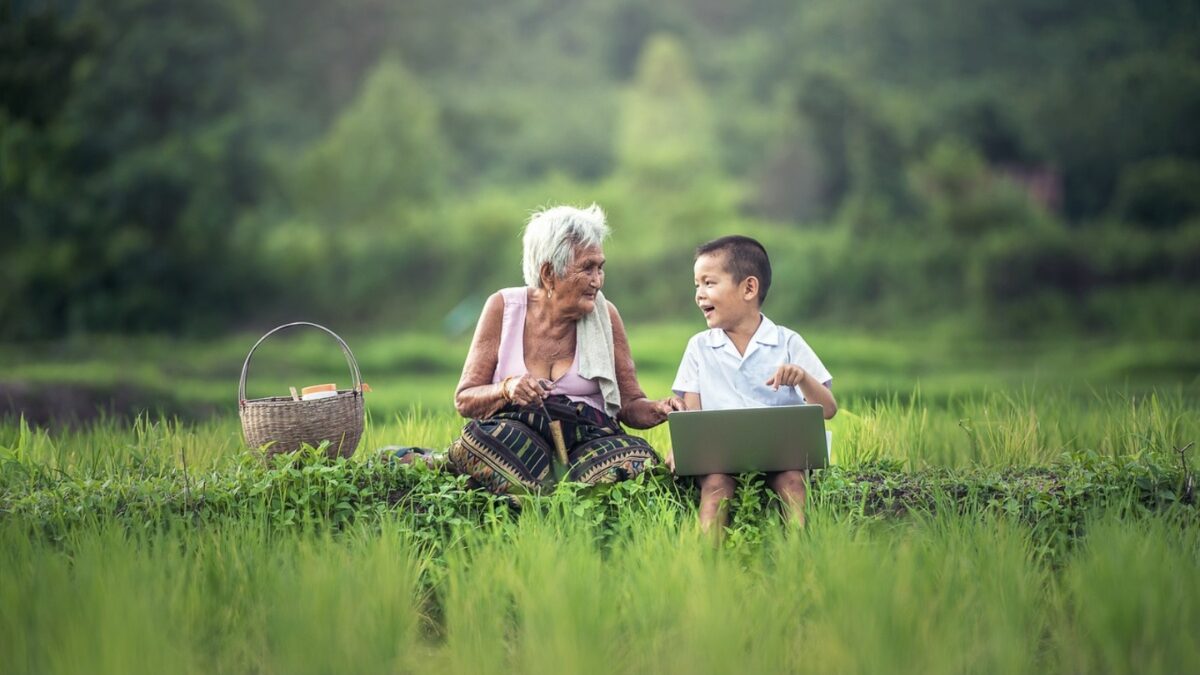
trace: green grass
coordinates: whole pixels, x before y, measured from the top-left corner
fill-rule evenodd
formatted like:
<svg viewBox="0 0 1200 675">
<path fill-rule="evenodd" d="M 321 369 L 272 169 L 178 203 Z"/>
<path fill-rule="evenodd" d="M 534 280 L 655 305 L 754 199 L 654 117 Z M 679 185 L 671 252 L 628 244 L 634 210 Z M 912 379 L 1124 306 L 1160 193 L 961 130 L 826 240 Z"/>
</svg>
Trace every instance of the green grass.
<svg viewBox="0 0 1200 675">
<path fill-rule="evenodd" d="M 1091 453 L 1116 458 L 1130 458 L 1145 453 L 1168 454 L 1200 437 L 1200 419 L 1190 398 L 1176 386 L 1142 397 L 1122 390 L 1092 391 L 1086 395 L 1062 387 L 959 396 L 927 404 L 920 390 L 904 398 L 876 399 L 846 397 L 840 414 L 827 424 L 833 432 L 832 456 L 836 464 L 848 466 L 890 460 L 910 469 L 971 467 L 1042 466 L 1069 456 Z M 73 475 L 104 476 L 182 466 L 185 460 L 192 469 L 205 470 L 235 465 L 243 455 L 240 428 L 236 419 L 228 416 L 192 422 L 167 419 L 153 423 L 145 416 L 130 424 L 120 418 L 103 418 L 90 424 L 48 428 L 25 428 L 13 421 L 0 424 L 0 447 L 18 448 L 27 462 Z M 445 448 L 457 435 L 464 420 L 445 406 L 433 408 L 418 405 L 388 414 L 372 411 L 358 454 L 359 461 L 369 458 L 374 448 L 392 444 Z M 664 454 L 671 446 L 666 425 L 645 431 L 631 430 Z"/>
<path fill-rule="evenodd" d="M 1150 351 L 1103 343 L 1030 346 L 814 333 L 806 335 L 835 374 L 842 411 L 833 421 L 835 466 L 814 476 L 806 531 L 786 528 L 775 500 L 753 476 L 741 479 L 725 543 L 717 550 L 697 532 L 695 487 L 659 474 L 607 489 L 568 487 L 526 502 L 521 512 L 442 473 L 380 462 L 372 450 L 393 443 L 444 447 L 462 426 L 448 403 L 466 343 L 425 336 L 351 339 L 374 393 L 364 443 L 349 461 L 330 462 L 311 456 L 269 467 L 243 449 L 232 394 L 248 337 L 187 344 L 152 339 L 0 350 L 16 364 L 3 377 L 48 386 L 70 381 L 143 383 L 151 391 L 178 391 L 182 409 L 201 402 L 217 414 L 179 418 L 102 416 L 85 424 L 34 426 L 0 420 L 0 662 L 12 673 L 641 672 L 1117 672 L 1194 672 L 1200 661 L 1200 519 L 1194 487 L 1197 450 L 1180 450 L 1200 437 L 1195 356 L 1181 344 Z M 261 360 L 261 392 L 337 376 L 337 352 L 315 336 Z M 690 326 L 650 326 L 634 334 L 634 352 L 647 390 L 664 394 Z M 640 432 L 661 452 L 671 447 L 666 428 Z M 291 376 L 296 362 L 317 374 L 304 379 Z"/>
<path fill-rule="evenodd" d="M 402 521 L 350 527 L 339 532 L 271 532 L 251 523 L 141 531 L 95 525 L 56 542 L 31 536 L 15 522 L 0 527 L 0 554 L 7 579 L 0 589 L 0 653 L 8 672 L 459 672 L 468 673 L 737 672 L 1188 672 L 1199 660 L 1200 530 L 1194 518 L 1108 515 L 1089 522 L 1080 544 L 1054 565 L 1038 558 L 1029 528 L 989 514 L 926 515 L 888 524 L 855 523 L 815 505 L 803 537 L 775 531 L 750 556 L 712 550 L 689 525 L 648 512 L 603 548 L 595 543 L 595 527 L 562 513 L 531 514 L 484 530 L 461 529 L 449 538 L 444 558 L 434 557 L 413 542 Z"/>
<path fill-rule="evenodd" d="M 850 401 L 908 400 L 917 391 L 926 405 L 942 405 L 953 399 L 1032 388 L 1071 391 L 1083 404 L 1098 390 L 1118 389 L 1132 396 L 1145 396 L 1163 387 L 1177 388 L 1190 403 L 1200 402 L 1200 351 L 1188 342 L 1151 337 L 1136 345 L 1102 339 L 1055 342 L 999 342 L 965 338 L 944 332 L 882 334 L 797 326 L 834 375 L 838 399 Z M 209 340 L 116 337 L 27 346 L 0 345 L 0 384 L 19 384 L 49 393 L 58 388 L 83 387 L 94 396 L 107 397 L 120 387 L 127 387 L 125 414 L 142 409 L 195 419 L 234 412 L 241 365 L 259 335 L 241 334 Z M 346 335 L 364 377 L 374 390 L 365 400 L 374 413 L 387 417 L 416 406 L 437 410 L 449 408 L 469 343 L 469 336 L 449 337 L 434 333 Z M 249 397 L 287 395 L 288 387 L 330 381 L 349 387 L 350 374 L 340 350 L 330 338 L 314 330 L 294 329 L 267 340 L 254 355 L 247 377 Z M 698 323 L 630 325 L 631 347 L 643 387 L 651 397 L 667 397 L 687 339 L 704 326 Z M 86 407 L 76 413 L 90 418 L 96 407 Z"/>
</svg>

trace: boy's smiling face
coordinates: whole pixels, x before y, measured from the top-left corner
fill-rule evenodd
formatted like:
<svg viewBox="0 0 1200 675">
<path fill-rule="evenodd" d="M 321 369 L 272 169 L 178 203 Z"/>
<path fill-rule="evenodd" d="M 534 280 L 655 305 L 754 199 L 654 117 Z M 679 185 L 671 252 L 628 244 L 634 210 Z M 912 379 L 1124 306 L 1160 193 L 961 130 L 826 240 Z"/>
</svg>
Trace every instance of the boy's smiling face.
<svg viewBox="0 0 1200 675">
<path fill-rule="evenodd" d="M 729 330 L 748 318 L 752 317 L 757 318 L 759 311 L 757 296 L 756 280 L 752 282 L 753 276 L 739 282 L 735 282 L 733 276 L 726 267 L 723 252 L 700 255 L 695 261 L 694 268 L 696 294 L 694 299 L 704 315 L 708 327 Z"/>
</svg>

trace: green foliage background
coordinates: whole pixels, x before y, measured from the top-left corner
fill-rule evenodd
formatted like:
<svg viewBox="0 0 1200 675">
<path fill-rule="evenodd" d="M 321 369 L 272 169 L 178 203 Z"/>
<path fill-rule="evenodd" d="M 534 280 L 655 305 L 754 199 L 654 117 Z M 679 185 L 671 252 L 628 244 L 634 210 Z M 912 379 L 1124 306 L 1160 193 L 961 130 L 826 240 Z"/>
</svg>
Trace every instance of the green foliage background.
<svg viewBox="0 0 1200 675">
<path fill-rule="evenodd" d="M 1195 488 L 1200 352 L 1200 5 L 1186 0 L 658 0 L 0 0 L 0 570 L 0 661 L 14 672 L 702 672 L 1188 672 L 1200 658 L 1200 545 Z M 836 375 L 841 412 L 831 421 L 833 466 L 814 475 L 805 532 L 787 528 L 758 476 L 741 476 L 724 545 L 717 551 L 698 533 L 695 486 L 658 471 L 599 490 L 568 484 L 516 507 L 441 472 L 386 461 L 381 445 L 447 446 L 463 423 L 447 406 L 482 299 L 497 287 L 519 284 L 520 229 L 533 209 L 562 202 L 602 205 L 612 224 L 606 292 L 626 317 L 641 381 L 651 396 L 666 396 L 686 338 L 698 328 L 689 276 L 695 245 L 737 231 L 766 242 L 776 270 L 768 313 L 803 333 Z M 262 329 L 299 317 L 328 324 L 347 337 L 371 385 L 366 435 L 354 458 L 330 461 L 309 450 L 267 465 L 246 450 L 231 409 L 241 359 Z M 249 397 L 346 377 L 346 365 L 328 337 L 312 331 L 274 341 L 254 357 Z M 641 433 L 662 453 L 671 448 L 666 425 Z"/>
<path fill-rule="evenodd" d="M 1154 332 L 1183 338 L 1200 336 L 1200 303 L 1182 302 L 1200 283 L 1200 13 L 1192 2 L 933 0 L 757 0 L 732 6 L 707 0 L 553 2 L 192 0 L 2 1 L 0 9 L 0 339 L 30 339 L 109 332 L 209 333 L 298 315 L 345 325 L 462 329 L 488 291 L 519 282 L 519 231 L 532 209 L 560 202 L 603 205 L 611 220 L 609 294 L 629 318 L 685 316 L 690 307 L 689 264 L 693 246 L 714 235 L 743 231 L 766 241 L 781 279 L 768 310 L 783 321 L 872 326 L 948 322 L 968 332 L 1005 335 Z"/>
</svg>

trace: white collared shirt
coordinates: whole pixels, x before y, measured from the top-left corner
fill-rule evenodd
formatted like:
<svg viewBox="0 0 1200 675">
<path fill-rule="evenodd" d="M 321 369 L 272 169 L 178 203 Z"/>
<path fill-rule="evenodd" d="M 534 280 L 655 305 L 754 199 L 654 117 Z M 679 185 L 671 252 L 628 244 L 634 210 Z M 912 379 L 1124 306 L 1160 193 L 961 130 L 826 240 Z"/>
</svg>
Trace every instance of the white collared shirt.
<svg viewBox="0 0 1200 675">
<path fill-rule="evenodd" d="M 796 332 L 776 324 L 762 314 L 761 321 L 744 354 L 740 354 L 723 329 L 711 329 L 699 333 L 689 340 L 672 388 L 679 397 L 689 392 L 700 394 L 702 407 L 707 410 L 803 404 L 805 399 L 797 386 L 781 386 L 778 391 L 765 384 L 782 364 L 795 364 L 804 369 L 808 375 L 827 386 L 831 385 L 832 377 L 811 348 Z"/>
</svg>

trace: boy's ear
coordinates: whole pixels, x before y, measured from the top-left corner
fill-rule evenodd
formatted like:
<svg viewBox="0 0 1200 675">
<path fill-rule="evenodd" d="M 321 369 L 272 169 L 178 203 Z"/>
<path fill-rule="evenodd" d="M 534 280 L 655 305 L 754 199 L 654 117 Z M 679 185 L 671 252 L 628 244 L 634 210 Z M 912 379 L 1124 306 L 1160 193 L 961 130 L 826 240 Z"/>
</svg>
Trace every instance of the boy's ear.
<svg viewBox="0 0 1200 675">
<path fill-rule="evenodd" d="M 759 293 L 760 288 L 759 279 L 754 276 L 749 276 L 741 282 L 743 298 L 748 301 L 756 299 Z"/>
</svg>

